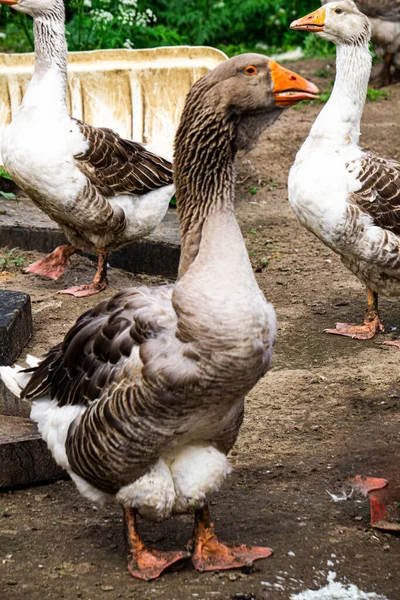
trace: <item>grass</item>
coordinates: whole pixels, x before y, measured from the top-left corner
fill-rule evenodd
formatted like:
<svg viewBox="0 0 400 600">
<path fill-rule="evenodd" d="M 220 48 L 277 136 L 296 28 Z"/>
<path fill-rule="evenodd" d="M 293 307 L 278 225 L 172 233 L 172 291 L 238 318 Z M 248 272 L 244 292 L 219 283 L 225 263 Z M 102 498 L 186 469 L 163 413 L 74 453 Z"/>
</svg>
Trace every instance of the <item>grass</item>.
<svg viewBox="0 0 400 600">
<path fill-rule="evenodd" d="M 6 200 L 17 200 L 17 196 L 14 193 L 10 192 L 3 192 L 1 189 L 0 191 L 0 196 L 2 197 Z"/>
<path fill-rule="evenodd" d="M 9 271 L 10 267 L 18 268 L 22 268 L 24 265 L 24 257 L 18 257 L 14 256 L 15 252 L 20 248 L 16 247 L 7 252 L 4 256 L 0 256 L 0 272 Z"/>
<path fill-rule="evenodd" d="M 5 192 L 1 190 L 0 191 L 0 197 L 2 197 L 6 200 L 17 200 L 17 198 L 15 194 L 10 192 Z M 13 181 L 12 180 L 10 176 L 6 170 L 1 166 L 0 167 L 0 177 L 9 181 Z M 4 210 L 1 214 L 5 214 Z"/>
<path fill-rule="evenodd" d="M 0 167 L 0 177 L 4 178 L 5 179 L 11 180 L 11 178 L 7 171 L 1 166 Z"/>
<path fill-rule="evenodd" d="M 371 101 L 371 102 L 384 100 L 388 100 L 391 91 L 385 90 L 372 88 L 368 87 L 367 94 L 367 101 Z"/>
</svg>

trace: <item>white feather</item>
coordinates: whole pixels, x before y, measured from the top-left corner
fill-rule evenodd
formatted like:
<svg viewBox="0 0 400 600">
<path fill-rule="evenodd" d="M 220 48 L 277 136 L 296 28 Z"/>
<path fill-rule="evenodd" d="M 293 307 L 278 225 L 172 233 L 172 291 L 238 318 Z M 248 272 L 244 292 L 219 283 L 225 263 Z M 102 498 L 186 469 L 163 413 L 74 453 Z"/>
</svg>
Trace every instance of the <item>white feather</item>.
<svg viewBox="0 0 400 600">
<path fill-rule="evenodd" d="M 218 491 L 226 476 L 230 473 L 232 469 L 226 456 L 211 446 L 204 447 L 186 446 L 172 461 L 170 467 L 175 488 L 176 496 L 173 512 L 178 514 L 190 512 L 200 507 L 204 504 L 207 495 L 212 492 Z"/>
<path fill-rule="evenodd" d="M 143 476 L 132 484 L 122 487 L 114 499 L 124 506 L 129 506 L 137 509 L 141 515 L 151 520 L 159 520 L 168 518 L 171 514 L 173 505 L 175 500 L 175 495 L 174 484 L 169 469 L 163 459 L 159 459 L 153 467 Z"/>
<path fill-rule="evenodd" d="M 24 367 L 17 365 L 10 367 L 0 367 L 0 376 L 2 380 L 5 385 L 15 396 L 20 397 L 21 392 L 28 382 L 31 376 L 31 373 L 23 373 Z"/>
</svg>

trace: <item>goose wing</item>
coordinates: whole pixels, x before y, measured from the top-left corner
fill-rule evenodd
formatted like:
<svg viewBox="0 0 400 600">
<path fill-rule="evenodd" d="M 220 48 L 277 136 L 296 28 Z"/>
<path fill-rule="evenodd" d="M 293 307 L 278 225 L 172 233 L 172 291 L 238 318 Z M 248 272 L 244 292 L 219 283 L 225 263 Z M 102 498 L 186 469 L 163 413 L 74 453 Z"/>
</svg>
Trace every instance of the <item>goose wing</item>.
<svg viewBox="0 0 400 600">
<path fill-rule="evenodd" d="M 115 131 L 105 128 L 97 128 L 78 120 L 74 119 L 88 144 L 87 150 L 83 153 L 75 155 L 78 167 L 104 197 L 112 197 L 120 194 L 127 193 L 138 195 L 142 195 L 160 187 L 171 184 L 173 180 L 172 175 L 172 166 L 169 161 L 145 149 L 141 144 L 121 138 Z"/>
<path fill-rule="evenodd" d="M 355 173 L 357 178 L 361 182 L 361 187 L 358 191 L 351 194 L 350 201 L 373 218 L 375 224 L 400 236 L 400 163 L 374 154 L 366 151 L 360 158 L 350 162 L 346 166 L 350 173 Z"/>
<path fill-rule="evenodd" d="M 101 303 L 81 316 L 66 336 L 64 342 L 52 349 L 43 362 L 36 368 L 21 395 L 29 400 L 42 397 L 55 399 L 58 407 L 87 406 L 80 419 L 64 425 L 69 429 L 64 446 L 71 471 L 104 493 L 115 494 L 123 487 L 136 481 L 154 465 L 166 445 L 185 431 L 184 411 L 175 384 L 178 379 L 182 390 L 188 390 L 187 381 L 194 381 L 190 367 L 185 367 L 185 357 L 182 351 L 182 343 L 176 335 L 177 317 L 172 304 L 172 286 L 128 289 Z M 193 364 L 193 352 L 186 364 Z"/>
<path fill-rule="evenodd" d="M 29 382 L 23 391 L 22 396 L 29 400 L 45 396 L 56 399 L 59 407 L 70 405 L 89 405 L 100 398 L 105 391 L 114 383 L 121 384 L 127 379 L 130 387 L 134 386 L 136 378 L 140 376 L 143 363 L 137 351 L 145 341 L 158 336 L 163 331 L 173 329 L 176 325 L 176 315 L 171 303 L 172 286 L 163 286 L 150 290 L 146 288 L 133 288 L 125 290 L 111 298 L 105 300 L 82 315 L 67 334 L 63 342 L 52 349 L 38 367 L 31 369 L 32 375 Z"/>
</svg>

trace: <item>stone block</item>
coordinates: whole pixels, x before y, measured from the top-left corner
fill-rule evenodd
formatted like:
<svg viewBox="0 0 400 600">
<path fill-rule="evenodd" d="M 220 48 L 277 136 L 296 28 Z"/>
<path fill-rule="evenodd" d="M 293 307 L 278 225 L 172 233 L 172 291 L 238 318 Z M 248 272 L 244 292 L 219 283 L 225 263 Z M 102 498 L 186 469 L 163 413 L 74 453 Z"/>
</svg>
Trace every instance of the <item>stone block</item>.
<svg viewBox="0 0 400 600">
<path fill-rule="evenodd" d="M 0 365 L 11 365 L 19 355 L 29 339 L 32 333 L 32 319 L 30 298 L 28 294 L 5 290 L 0 290 Z"/>
<path fill-rule="evenodd" d="M 29 401 L 22 400 L 9 391 L 1 379 L 0 380 L 0 415 L 11 416 L 29 417 L 31 405 Z"/>
<path fill-rule="evenodd" d="M 0 489 L 36 484 L 41 482 L 55 480 L 67 475 L 55 462 L 32 421 L 20 417 L 0 416 Z"/>
</svg>

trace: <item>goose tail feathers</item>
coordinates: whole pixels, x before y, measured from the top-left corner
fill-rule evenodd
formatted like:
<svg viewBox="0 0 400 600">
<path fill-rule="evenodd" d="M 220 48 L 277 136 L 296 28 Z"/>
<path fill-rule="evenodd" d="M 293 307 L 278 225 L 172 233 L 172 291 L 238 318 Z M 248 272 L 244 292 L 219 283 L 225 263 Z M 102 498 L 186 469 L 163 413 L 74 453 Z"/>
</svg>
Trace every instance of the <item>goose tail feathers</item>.
<svg viewBox="0 0 400 600">
<path fill-rule="evenodd" d="M 21 366 L 16 364 L 17 365 L 11 366 L 0 367 L 0 377 L 6 387 L 12 393 L 19 398 L 22 391 L 30 380 L 32 373 Z M 30 369 L 36 368 L 40 362 L 39 358 L 29 355 L 28 354 L 26 361 Z"/>
</svg>

